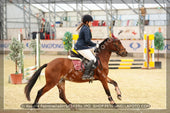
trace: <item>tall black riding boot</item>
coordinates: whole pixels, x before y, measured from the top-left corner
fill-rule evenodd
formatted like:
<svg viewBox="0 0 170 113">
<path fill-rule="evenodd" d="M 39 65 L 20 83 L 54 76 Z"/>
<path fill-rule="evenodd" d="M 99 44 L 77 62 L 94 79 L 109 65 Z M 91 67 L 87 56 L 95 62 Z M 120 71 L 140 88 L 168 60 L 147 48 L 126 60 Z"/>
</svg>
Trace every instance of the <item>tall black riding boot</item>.
<svg viewBox="0 0 170 113">
<path fill-rule="evenodd" d="M 94 61 L 92 60 L 88 62 L 86 66 L 85 64 L 85 71 L 82 77 L 83 80 L 86 80 L 91 78 L 90 71 L 91 73 L 91 69 L 94 64 Z"/>
</svg>

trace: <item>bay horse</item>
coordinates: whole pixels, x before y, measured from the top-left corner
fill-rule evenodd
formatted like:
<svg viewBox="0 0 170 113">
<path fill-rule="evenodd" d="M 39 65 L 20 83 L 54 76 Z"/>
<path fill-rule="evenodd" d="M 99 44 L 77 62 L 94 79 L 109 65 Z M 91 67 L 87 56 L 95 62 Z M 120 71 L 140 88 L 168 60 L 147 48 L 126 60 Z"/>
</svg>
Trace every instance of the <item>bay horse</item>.
<svg viewBox="0 0 170 113">
<path fill-rule="evenodd" d="M 46 82 L 45 86 L 41 88 L 38 92 L 34 102 L 32 105 L 33 108 L 38 108 L 38 102 L 41 96 L 44 94 L 56 85 L 58 87 L 59 91 L 59 97 L 71 108 L 69 109 L 73 109 L 73 105 L 68 101 L 65 95 L 65 82 L 66 80 L 79 83 L 88 82 L 90 81 L 88 80 L 82 80 L 83 71 L 77 71 L 75 70 L 71 59 L 65 58 L 57 58 L 46 64 L 42 65 L 33 75 L 28 82 L 28 83 L 25 87 L 25 92 L 27 100 L 30 101 L 30 93 L 43 68 L 47 68 L 45 70 L 45 74 Z M 125 48 L 123 46 L 120 40 L 112 37 L 111 38 L 107 38 L 99 44 L 97 57 L 99 58 L 101 63 L 100 64 L 104 68 L 99 68 L 99 65 L 94 71 L 94 80 L 99 80 L 102 84 L 110 102 L 110 104 L 112 104 L 115 108 L 116 104 L 115 102 L 112 98 L 110 91 L 108 87 L 108 83 L 112 84 L 115 86 L 115 90 L 117 94 L 117 97 L 120 101 L 121 99 L 121 92 L 116 81 L 113 80 L 107 76 L 109 71 L 108 65 L 110 57 L 112 52 L 115 52 L 122 57 L 127 56 L 127 52 Z"/>
</svg>

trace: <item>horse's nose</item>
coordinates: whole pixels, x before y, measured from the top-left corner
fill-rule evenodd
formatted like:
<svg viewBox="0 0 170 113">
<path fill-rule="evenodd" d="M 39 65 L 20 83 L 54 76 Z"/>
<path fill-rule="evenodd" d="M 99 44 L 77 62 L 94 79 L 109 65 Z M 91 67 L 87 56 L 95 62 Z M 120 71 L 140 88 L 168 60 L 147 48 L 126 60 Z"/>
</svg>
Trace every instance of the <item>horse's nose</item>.
<svg viewBox="0 0 170 113">
<path fill-rule="evenodd" d="M 128 52 L 126 50 L 125 54 L 127 57 Z"/>
<path fill-rule="evenodd" d="M 126 51 L 122 53 L 124 55 L 122 56 L 127 56 L 128 52 Z"/>
</svg>

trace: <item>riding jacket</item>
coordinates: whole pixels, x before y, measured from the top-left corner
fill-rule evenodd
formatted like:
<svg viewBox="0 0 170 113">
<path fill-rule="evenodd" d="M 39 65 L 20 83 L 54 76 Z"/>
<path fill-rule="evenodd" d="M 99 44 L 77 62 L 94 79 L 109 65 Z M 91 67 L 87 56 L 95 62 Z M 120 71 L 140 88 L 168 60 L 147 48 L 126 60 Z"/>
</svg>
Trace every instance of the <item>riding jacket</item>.
<svg viewBox="0 0 170 113">
<path fill-rule="evenodd" d="M 79 37 L 76 43 L 74 48 L 75 50 L 79 50 L 88 49 L 96 46 L 96 43 L 95 43 L 91 41 L 92 37 L 91 31 L 89 27 L 90 26 L 84 25 L 83 25 L 79 33 Z"/>
</svg>

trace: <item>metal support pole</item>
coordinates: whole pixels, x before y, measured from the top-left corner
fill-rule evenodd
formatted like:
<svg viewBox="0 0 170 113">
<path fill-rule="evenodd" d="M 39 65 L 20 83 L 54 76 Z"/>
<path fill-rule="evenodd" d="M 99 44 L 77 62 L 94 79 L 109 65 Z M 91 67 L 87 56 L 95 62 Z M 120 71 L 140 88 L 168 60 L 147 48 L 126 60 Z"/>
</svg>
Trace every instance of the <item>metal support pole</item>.
<svg viewBox="0 0 170 113">
<path fill-rule="evenodd" d="M 81 13 L 83 16 L 83 0 L 81 0 Z"/>
<path fill-rule="evenodd" d="M 79 23 L 79 19 L 78 12 L 79 12 L 78 5 L 78 0 L 76 0 L 76 4 L 77 16 L 77 25 Z"/>
<path fill-rule="evenodd" d="M 81 16 L 82 15 L 77 9 L 76 7 L 76 9 L 69 4 L 67 4 L 69 3 L 64 0 L 59 0 L 61 1 L 71 8 Z M 77 0 L 76 0 L 76 4 L 78 4 Z"/>
<path fill-rule="evenodd" d="M 66 23 L 66 27 L 68 27 L 68 12 L 65 12 L 65 14 L 67 18 Z"/>
<path fill-rule="evenodd" d="M 30 4 L 31 1 L 30 0 L 28 1 L 23 0 L 23 9 L 24 21 L 24 25 L 25 37 L 26 39 L 30 39 L 31 35 L 30 37 L 31 33 L 31 16 L 30 18 L 31 14 L 31 2 Z"/>
<path fill-rule="evenodd" d="M 139 26 L 139 35 L 140 37 L 138 38 L 143 39 L 144 33 L 144 28 L 145 20 L 145 16 L 142 16 L 141 12 L 141 8 L 144 7 L 144 0 L 139 0 L 138 3 L 139 1 L 138 6 L 138 12 L 139 18 L 138 22 Z"/>
<path fill-rule="evenodd" d="M 139 33 L 139 37 L 141 40 L 141 20 L 140 7 L 140 1 L 138 4 L 138 21 Z"/>
<path fill-rule="evenodd" d="M 49 14 L 49 27 L 50 33 L 49 31 L 50 35 L 50 39 L 52 39 L 52 34 L 51 30 L 52 32 L 51 27 L 51 13 L 50 9 L 51 5 L 50 0 L 48 0 L 48 4 Z"/>
<path fill-rule="evenodd" d="M 3 20 L 3 16 L 0 16 L 0 40 L 4 39 L 3 38 L 3 23 L 2 25 Z M 3 3 L 4 2 L 0 1 L 0 14 L 3 15 Z"/>
<path fill-rule="evenodd" d="M 113 34 L 113 17 L 114 17 L 112 9 L 112 0 L 110 0 L 110 10 L 111 16 L 110 16 L 111 18 L 110 22 L 111 20 L 110 24 L 111 30 L 111 34 Z"/>
<path fill-rule="evenodd" d="M 7 0 L 5 0 L 5 5 L 4 9 L 5 8 L 4 14 L 5 14 L 4 18 L 5 18 L 4 24 L 5 24 L 4 32 L 5 36 L 4 34 L 6 40 L 7 38 L 8 40 L 8 36 L 7 33 L 8 35 L 7 30 Z"/>
<path fill-rule="evenodd" d="M 106 0 L 105 7 L 106 13 L 106 17 L 107 29 L 107 33 L 109 38 L 110 36 L 110 31 L 109 33 L 110 30 L 109 25 L 110 27 L 109 16 L 108 18 L 108 13 L 107 0 Z"/>
<path fill-rule="evenodd" d="M 29 5 L 28 3 L 29 7 L 29 13 L 28 17 L 29 15 L 29 20 L 28 31 L 29 37 L 27 38 L 31 39 L 32 35 L 31 37 L 31 0 L 29 0 Z"/>
<path fill-rule="evenodd" d="M 27 38 L 27 37 L 26 28 L 27 30 L 26 25 L 27 21 L 26 20 L 26 11 L 25 13 L 26 8 L 24 0 L 23 1 L 23 10 L 24 22 L 24 30 L 26 40 Z"/>
<path fill-rule="evenodd" d="M 54 2 L 54 22 L 53 20 L 54 28 L 54 39 L 56 39 L 56 23 L 55 25 L 56 19 L 56 2 Z"/>
<path fill-rule="evenodd" d="M 0 39 L 7 39 L 7 1 L 0 1 L 0 15 L 1 13 L 0 20 Z"/>
</svg>

